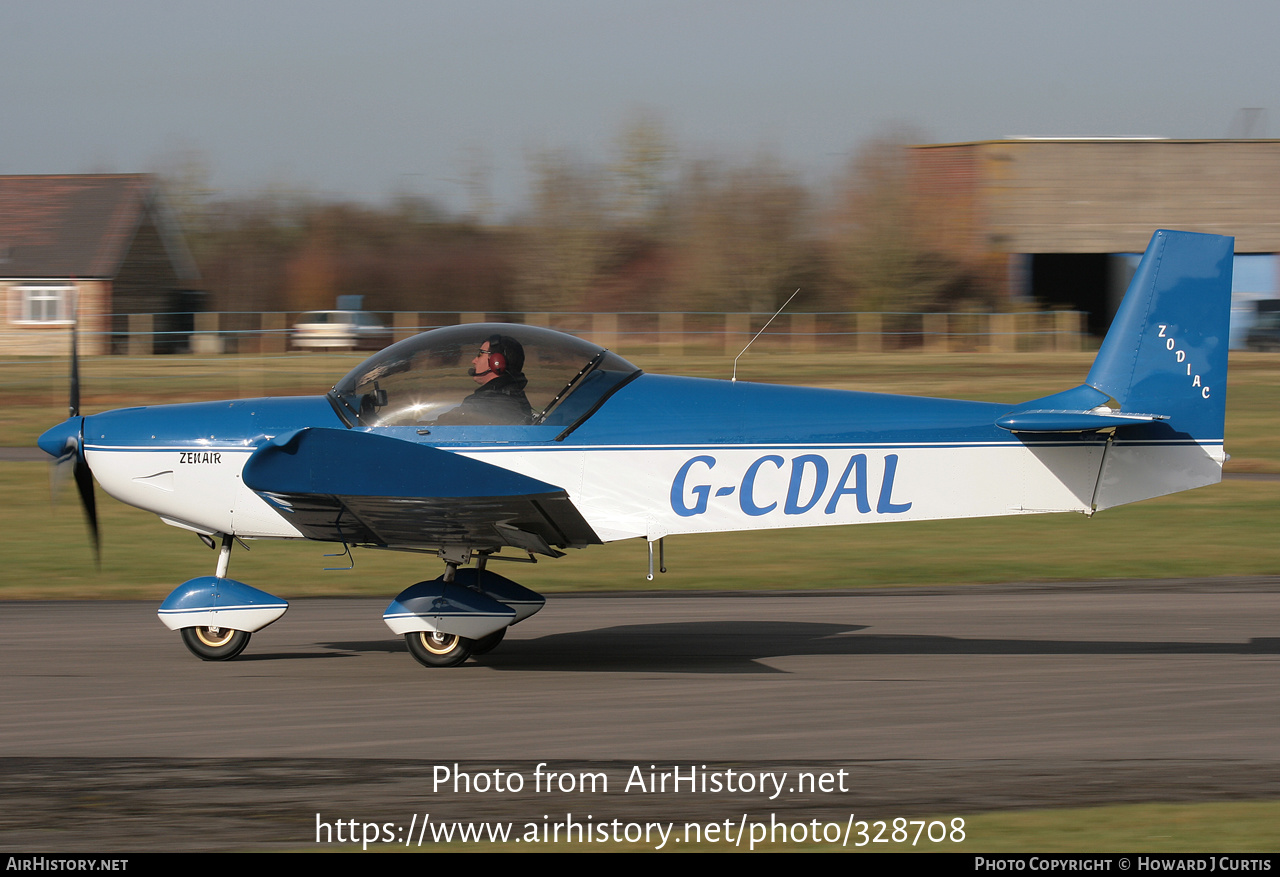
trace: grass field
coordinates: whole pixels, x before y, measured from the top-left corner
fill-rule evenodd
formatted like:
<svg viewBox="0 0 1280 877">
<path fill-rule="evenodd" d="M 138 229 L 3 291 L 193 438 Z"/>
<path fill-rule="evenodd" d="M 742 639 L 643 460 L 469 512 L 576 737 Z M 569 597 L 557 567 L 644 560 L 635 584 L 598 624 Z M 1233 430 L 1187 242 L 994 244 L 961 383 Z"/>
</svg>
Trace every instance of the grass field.
<svg viewBox="0 0 1280 877">
<path fill-rule="evenodd" d="M 1110 851 L 1166 853 L 1272 852 L 1280 848 L 1275 828 L 1280 822 L 1280 801 L 1246 801 L 1211 804 L 1139 804 L 1076 809 L 986 813 L 966 819 L 966 828 L 975 840 L 967 852 L 1075 852 Z"/>
</svg>

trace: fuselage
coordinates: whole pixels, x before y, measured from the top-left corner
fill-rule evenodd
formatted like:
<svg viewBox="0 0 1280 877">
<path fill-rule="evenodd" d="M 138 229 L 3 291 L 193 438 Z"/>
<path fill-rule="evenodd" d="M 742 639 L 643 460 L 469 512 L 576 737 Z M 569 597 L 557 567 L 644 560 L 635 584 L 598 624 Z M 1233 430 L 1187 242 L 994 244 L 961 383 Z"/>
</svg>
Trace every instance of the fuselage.
<svg viewBox="0 0 1280 877">
<path fill-rule="evenodd" d="M 639 374 L 570 432 L 555 425 L 349 427 L 466 456 L 562 487 L 601 541 L 688 533 L 943 518 L 1092 510 L 1107 438 L 1094 432 L 1038 437 L 1018 436 L 994 424 L 1009 405 Z M 84 453 L 96 478 L 111 497 L 157 514 L 168 523 L 205 533 L 230 533 L 246 538 L 299 538 L 303 535 L 244 482 L 240 474 L 250 457 L 274 437 L 307 428 L 348 429 L 325 396 L 252 399 L 122 409 L 84 417 Z M 1154 441 L 1129 442 L 1128 452 L 1150 457 L 1188 457 L 1221 468 L 1221 449 L 1170 438 Z M 368 461 L 349 460 L 356 471 Z"/>
</svg>

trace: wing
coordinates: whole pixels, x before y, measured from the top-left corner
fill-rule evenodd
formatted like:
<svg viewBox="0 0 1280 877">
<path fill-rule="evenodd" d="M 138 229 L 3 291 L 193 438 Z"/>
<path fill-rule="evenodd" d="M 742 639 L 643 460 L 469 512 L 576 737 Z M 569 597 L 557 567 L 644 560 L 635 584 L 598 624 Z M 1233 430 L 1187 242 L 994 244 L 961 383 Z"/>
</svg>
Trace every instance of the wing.
<svg viewBox="0 0 1280 877">
<path fill-rule="evenodd" d="M 309 539 L 396 548 L 437 548 L 446 545 L 464 545 L 476 549 L 507 546 L 558 557 L 555 547 L 577 547 L 601 542 L 570 500 L 566 491 L 558 486 L 438 448 L 367 432 L 309 427 L 278 436 L 252 455 L 243 469 L 244 482 Z"/>
</svg>

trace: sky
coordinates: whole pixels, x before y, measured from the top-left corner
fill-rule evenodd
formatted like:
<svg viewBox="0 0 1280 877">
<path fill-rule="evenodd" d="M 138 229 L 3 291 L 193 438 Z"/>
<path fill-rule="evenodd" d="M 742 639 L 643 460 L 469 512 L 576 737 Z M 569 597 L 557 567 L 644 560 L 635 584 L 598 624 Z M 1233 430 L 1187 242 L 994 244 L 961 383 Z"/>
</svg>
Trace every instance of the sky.
<svg viewBox="0 0 1280 877">
<path fill-rule="evenodd" d="M 526 205 L 531 157 L 551 149 L 604 165 L 616 158 L 620 130 L 640 118 L 659 119 L 680 158 L 706 157 L 744 163 L 771 154 L 812 186 L 830 182 L 864 141 L 908 125 L 932 143 L 1024 136 L 1103 136 L 1226 137 L 1245 108 L 1260 108 L 1252 133 L 1280 137 L 1280 4 L 1270 0 L 1126 2 L 1122 0 L 883 0 L 527 0 L 308 0 L 201 0 L 0 0 L 0 174 L 158 171 L 194 156 L 220 194 L 242 195 L 271 188 L 376 204 L 398 194 L 430 196 L 454 211 L 468 208 L 466 179 L 481 167 L 498 215 L 510 215 Z"/>
</svg>

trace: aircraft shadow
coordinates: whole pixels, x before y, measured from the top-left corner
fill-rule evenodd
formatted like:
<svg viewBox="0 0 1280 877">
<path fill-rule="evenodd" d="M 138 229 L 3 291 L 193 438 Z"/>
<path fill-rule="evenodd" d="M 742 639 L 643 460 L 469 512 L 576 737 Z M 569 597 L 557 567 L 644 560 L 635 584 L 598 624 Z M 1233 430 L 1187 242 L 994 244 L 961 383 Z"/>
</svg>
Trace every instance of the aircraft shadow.
<svg viewBox="0 0 1280 877">
<path fill-rule="evenodd" d="M 276 652 L 256 653 L 249 650 L 233 659 L 235 664 L 241 664 L 256 661 L 272 661 L 318 659 L 355 658 L 359 656 L 357 652 L 348 650 L 338 651 L 315 651 L 303 653 L 292 653 Z M 363 649 L 359 651 L 373 651 L 373 649 Z M 333 648 L 331 645 L 326 648 Z M 252 643 L 249 648 L 252 649 Z"/>
<path fill-rule="evenodd" d="M 993 639 L 916 635 L 879 635 L 865 633 L 867 626 L 816 622 L 719 621 L 616 626 L 555 634 L 535 639 L 506 641 L 489 654 L 475 657 L 462 667 L 480 666 L 509 671 L 655 672 L 686 673 L 787 673 L 759 662 L 764 659 L 784 657 L 892 655 L 904 656 L 1279 655 L 1280 638 L 1253 638 L 1246 642 L 1124 641 Z M 403 641 L 329 642 L 325 647 L 351 652 L 407 652 Z"/>
</svg>

